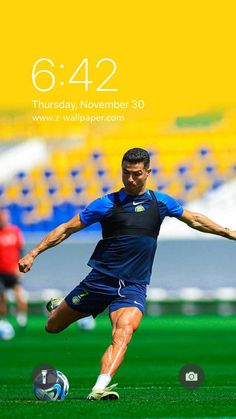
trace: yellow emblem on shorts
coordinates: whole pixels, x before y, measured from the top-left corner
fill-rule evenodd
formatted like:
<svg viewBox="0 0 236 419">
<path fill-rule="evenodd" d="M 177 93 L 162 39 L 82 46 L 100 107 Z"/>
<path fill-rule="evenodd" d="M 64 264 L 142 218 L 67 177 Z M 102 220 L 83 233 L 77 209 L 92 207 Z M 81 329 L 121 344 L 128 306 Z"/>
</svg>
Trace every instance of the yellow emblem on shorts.
<svg viewBox="0 0 236 419">
<path fill-rule="evenodd" d="M 72 303 L 74 304 L 78 304 L 80 302 L 81 298 L 88 295 L 89 293 L 90 292 L 83 290 L 85 291 L 81 294 L 73 297 L 72 299 Z"/>
<path fill-rule="evenodd" d="M 72 299 L 72 303 L 74 304 L 78 304 L 80 301 L 80 297 L 78 296 L 74 296 Z"/>
</svg>

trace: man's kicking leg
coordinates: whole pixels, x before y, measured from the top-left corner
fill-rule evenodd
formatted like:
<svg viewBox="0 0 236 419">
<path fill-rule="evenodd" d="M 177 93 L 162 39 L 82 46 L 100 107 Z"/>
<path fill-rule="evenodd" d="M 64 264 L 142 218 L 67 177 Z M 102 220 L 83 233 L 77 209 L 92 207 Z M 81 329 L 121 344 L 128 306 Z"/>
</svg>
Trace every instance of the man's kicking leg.
<svg viewBox="0 0 236 419">
<path fill-rule="evenodd" d="M 110 317 L 112 324 L 112 342 L 107 349 L 104 354 L 101 361 L 101 370 L 96 383 L 88 397 L 88 400 L 118 399 L 119 397 L 118 393 L 112 390 L 115 385 L 108 387 L 108 385 L 122 362 L 128 346 L 133 334 L 138 327 L 143 316 L 141 311 L 136 307 L 124 307 L 110 313 Z"/>
<path fill-rule="evenodd" d="M 47 322 L 45 328 L 48 333 L 58 333 L 62 331 L 66 328 L 72 323 L 84 317 L 88 316 L 88 314 L 86 313 L 79 312 L 73 309 L 67 304 L 65 300 L 62 300 L 58 306 L 49 313 L 48 321 Z"/>
</svg>

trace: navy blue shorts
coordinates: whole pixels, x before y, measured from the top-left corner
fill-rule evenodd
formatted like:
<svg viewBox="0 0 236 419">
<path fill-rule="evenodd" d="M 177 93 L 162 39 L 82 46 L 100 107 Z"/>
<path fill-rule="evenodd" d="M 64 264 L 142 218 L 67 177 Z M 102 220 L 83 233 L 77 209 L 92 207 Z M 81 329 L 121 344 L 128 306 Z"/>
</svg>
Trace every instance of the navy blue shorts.
<svg viewBox="0 0 236 419">
<path fill-rule="evenodd" d="M 137 307 L 143 314 L 145 310 L 146 300 L 146 285 L 142 284 L 138 284 L 113 278 L 94 270 L 92 270 L 89 275 L 66 296 L 65 300 L 70 307 L 75 310 L 81 312 L 86 313 L 95 317 L 109 307 L 109 314 L 112 312 L 124 307 Z"/>
<path fill-rule="evenodd" d="M 10 288 L 14 288 L 15 286 L 20 284 L 20 282 L 17 276 L 17 275 L 12 274 L 8 274 L 0 273 L 0 290 L 4 290 L 6 287 L 6 289 Z"/>
</svg>

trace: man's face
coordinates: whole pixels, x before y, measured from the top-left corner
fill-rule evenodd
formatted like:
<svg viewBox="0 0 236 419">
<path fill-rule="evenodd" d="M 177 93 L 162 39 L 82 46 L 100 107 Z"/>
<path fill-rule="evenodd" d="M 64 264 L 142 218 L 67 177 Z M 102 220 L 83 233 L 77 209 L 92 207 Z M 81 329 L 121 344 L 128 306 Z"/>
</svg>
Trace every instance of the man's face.
<svg viewBox="0 0 236 419">
<path fill-rule="evenodd" d="M 126 193 L 130 195 L 136 195 L 141 194 L 145 192 L 146 184 L 147 177 L 148 177 L 151 171 L 151 169 L 146 169 L 143 162 L 138 163 L 134 164 L 124 161 L 122 165 L 122 179 L 125 189 Z"/>
</svg>

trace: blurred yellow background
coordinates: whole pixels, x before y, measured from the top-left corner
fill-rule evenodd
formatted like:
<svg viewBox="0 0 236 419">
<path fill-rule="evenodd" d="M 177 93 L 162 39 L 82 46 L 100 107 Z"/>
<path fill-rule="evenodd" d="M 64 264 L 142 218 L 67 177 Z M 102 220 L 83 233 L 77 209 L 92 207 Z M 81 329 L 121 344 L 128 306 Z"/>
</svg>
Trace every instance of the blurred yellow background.
<svg viewBox="0 0 236 419">
<path fill-rule="evenodd" d="M 172 122 L 176 117 L 223 109 L 232 120 L 230 126 L 234 126 L 232 112 L 235 108 L 236 88 L 235 80 L 236 62 L 234 57 L 235 45 L 235 18 L 236 2 L 229 0 L 222 1 L 202 0 L 189 2 L 184 0 L 163 2 L 146 0 L 146 2 L 128 1 L 111 2 L 106 0 L 96 1 L 74 1 L 60 2 L 43 0 L 36 4 L 31 4 L 27 1 L 7 3 L 2 6 L 2 23 L 1 27 L 2 51 L 0 108 L 5 112 L 10 110 L 32 112 L 32 99 L 46 101 L 71 101 L 82 100 L 100 101 L 141 99 L 145 101 L 145 109 L 136 111 L 132 110 L 124 111 L 127 120 L 152 120 L 161 129 Z M 33 64 L 41 57 L 47 57 L 55 63 L 53 70 L 56 77 L 56 83 L 52 91 L 41 93 L 33 87 L 31 76 Z M 96 62 L 103 57 L 110 57 L 117 62 L 117 72 L 107 85 L 117 87 L 119 92 L 97 92 L 95 88 L 111 70 L 105 65 L 96 70 Z M 84 57 L 89 58 L 89 79 L 94 81 L 86 93 L 82 84 L 68 84 L 69 79 Z M 68 123 L 55 124 L 49 131 L 68 129 Z M 39 124 L 31 124 L 31 133 L 38 132 Z M 46 64 L 45 68 L 52 69 Z M 64 68 L 59 68 L 62 63 Z M 59 85 L 62 80 L 64 85 Z"/>
<path fill-rule="evenodd" d="M 149 184 L 151 188 L 171 194 L 185 204 L 235 178 L 236 168 L 236 89 L 235 32 L 236 2 L 232 0 L 217 1 L 209 0 L 190 1 L 183 0 L 155 1 L 148 0 L 144 2 L 136 0 L 113 2 L 105 0 L 95 1 L 44 1 L 33 3 L 24 0 L 20 2 L 15 1 L 2 6 L 1 43 L 1 63 L 0 132 L 1 146 L 5 140 L 23 146 L 26 140 L 37 138 L 38 146 L 48 156 L 27 168 L 22 158 L 15 157 L 14 164 L 22 161 L 15 174 L 0 187 L 0 204 L 12 206 L 12 214 L 17 214 L 16 222 L 24 227 L 32 224 L 32 230 L 40 219 L 61 221 L 70 216 L 97 197 L 121 186 L 120 175 L 120 164 L 123 153 L 130 147 L 144 147 L 151 153 L 153 170 Z M 80 100 L 93 102 L 98 105 L 102 102 L 129 102 L 128 109 L 80 109 Z M 76 120 L 67 121 L 62 117 L 78 115 L 86 116 L 123 116 L 119 121 L 107 121 L 83 122 Z M 49 104 L 74 102 L 79 106 L 77 110 L 33 108 L 33 101 Z M 113 67 L 112 62 L 103 62 L 97 67 L 99 60 L 109 58 L 117 64 L 117 70 L 104 87 L 118 90 L 102 92 L 95 90 L 109 75 Z M 43 57 L 51 61 L 41 61 L 35 68 L 35 83 L 42 88 L 48 87 L 55 76 L 55 85 L 47 92 L 38 91 L 32 83 L 32 72 L 34 64 Z M 70 78 L 81 80 L 85 75 L 85 57 L 88 65 L 88 92 L 83 84 L 69 83 Z M 145 106 L 135 110 L 129 105 L 136 99 Z M 37 77 L 37 71 L 49 70 L 52 75 L 40 73 Z M 61 206 L 61 214 L 56 213 L 57 206 Z M 65 209 L 64 205 L 68 202 L 72 207 Z M 60 119 L 45 120 L 49 117 Z"/>
</svg>

